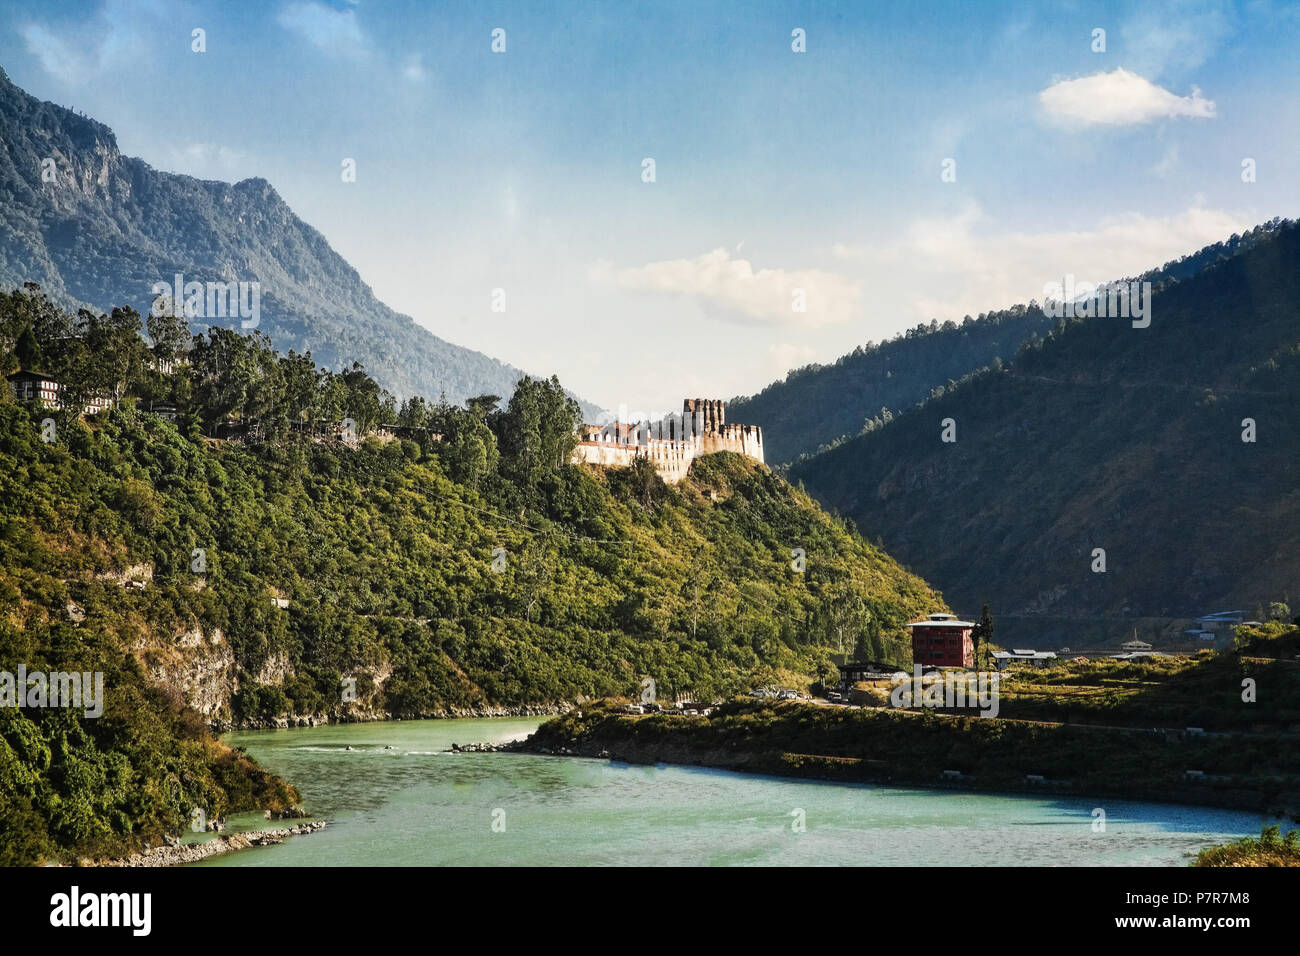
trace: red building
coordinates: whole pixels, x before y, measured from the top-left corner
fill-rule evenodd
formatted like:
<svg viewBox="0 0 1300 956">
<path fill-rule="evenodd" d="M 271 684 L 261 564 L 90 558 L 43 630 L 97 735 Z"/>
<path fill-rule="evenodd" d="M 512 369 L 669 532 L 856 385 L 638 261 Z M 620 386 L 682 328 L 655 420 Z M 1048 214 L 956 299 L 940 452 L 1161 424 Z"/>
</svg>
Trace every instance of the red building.
<svg viewBox="0 0 1300 956">
<path fill-rule="evenodd" d="M 924 620 L 908 623 L 911 630 L 914 663 L 923 666 L 945 666 L 970 668 L 974 666 L 974 650 L 972 638 L 973 622 L 957 620 L 952 614 L 934 613 Z"/>
</svg>

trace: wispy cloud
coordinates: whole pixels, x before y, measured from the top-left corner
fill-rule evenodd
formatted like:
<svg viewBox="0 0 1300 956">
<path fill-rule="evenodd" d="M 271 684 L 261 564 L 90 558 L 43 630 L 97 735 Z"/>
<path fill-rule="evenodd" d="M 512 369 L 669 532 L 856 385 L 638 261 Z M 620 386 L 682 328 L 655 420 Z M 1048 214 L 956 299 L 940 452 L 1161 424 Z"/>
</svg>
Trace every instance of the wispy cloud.
<svg viewBox="0 0 1300 956">
<path fill-rule="evenodd" d="M 842 276 L 819 269 L 754 268 L 749 259 L 733 258 L 724 247 L 695 258 L 660 261 L 639 267 L 618 269 L 603 261 L 592 268 L 592 279 L 612 283 L 625 290 L 680 296 L 696 300 L 706 311 L 747 324 L 818 327 L 846 322 L 852 317 L 862 292 L 857 283 Z"/>
<path fill-rule="evenodd" d="M 284 7 L 277 18 L 281 26 L 303 38 L 319 49 L 332 55 L 354 57 L 365 53 L 367 49 L 367 40 L 358 22 L 354 9 L 337 9 L 309 0 L 309 2 L 293 2 Z"/>
<path fill-rule="evenodd" d="M 782 378 L 791 370 L 805 366 L 813 362 L 816 357 L 816 352 L 811 346 L 787 343 L 777 343 L 769 346 L 767 350 L 768 375 L 774 379 Z"/>
<path fill-rule="evenodd" d="M 1154 175 L 1160 178 L 1166 178 L 1180 166 L 1179 150 L 1177 145 L 1172 145 L 1166 151 L 1162 158 L 1149 169 Z"/>
<path fill-rule="evenodd" d="M 411 82 L 420 82 L 426 79 L 428 75 L 427 70 L 423 67 L 422 55 L 417 54 L 407 58 L 404 63 L 402 70 L 402 74 L 404 78 Z"/>
<path fill-rule="evenodd" d="M 1233 31 L 1232 19 L 1234 15 L 1231 5 L 1227 0 L 1169 0 L 1165 2 L 1151 2 L 1139 3 L 1132 15 L 1121 25 L 1120 32 L 1127 62 L 1146 75 L 1156 77 L 1195 70 L 1209 60 Z"/>
<path fill-rule="evenodd" d="M 1058 81 L 1039 94 L 1039 102 L 1050 119 L 1063 125 L 1076 126 L 1105 125 L 1117 126 L 1144 124 L 1158 119 L 1179 117 L 1198 118 L 1215 118 L 1215 103 L 1203 97 L 1200 90 L 1193 86 L 1189 96 L 1180 96 L 1151 82 L 1142 76 L 1120 68 L 1113 71 L 1075 79 Z"/>
<path fill-rule="evenodd" d="M 1204 208 L 1199 202 L 1181 213 L 1160 218 L 1135 213 L 1105 218 L 1090 228 L 1052 231 L 1000 231 L 977 204 L 971 203 L 952 217 L 917 222 L 897 241 L 877 246 L 834 246 L 834 255 L 879 275 L 879 287 L 910 285 L 917 291 L 909 300 L 916 319 L 953 318 L 1043 297 L 1043 286 L 1067 273 L 1089 282 L 1101 282 L 1135 275 L 1250 227 L 1250 217 Z"/>
<path fill-rule="evenodd" d="M 256 157 L 245 151 L 224 145 L 205 142 L 194 142 L 180 145 L 168 143 L 163 147 L 159 165 L 164 168 L 203 179 L 234 180 L 259 174 L 262 167 Z"/>
<path fill-rule="evenodd" d="M 21 31 L 28 50 L 48 73 L 68 84 L 77 84 L 86 72 L 86 60 L 80 56 L 74 56 L 68 45 L 62 39 L 41 24 L 27 24 Z"/>
<path fill-rule="evenodd" d="M 57 27 L 34 21 L 21 25 L 18 30 L 28 50 L 47 73 L 69 86 L 78 86 L 91 81 L 106 71 L 119 68 L 121 64 L 149 55 L 150 49 L 145 36 L 157 33 L 163 12 L 156 0 L 106 0 L 93 14 L 72 23 L 64 22 Z"/>
</svg>

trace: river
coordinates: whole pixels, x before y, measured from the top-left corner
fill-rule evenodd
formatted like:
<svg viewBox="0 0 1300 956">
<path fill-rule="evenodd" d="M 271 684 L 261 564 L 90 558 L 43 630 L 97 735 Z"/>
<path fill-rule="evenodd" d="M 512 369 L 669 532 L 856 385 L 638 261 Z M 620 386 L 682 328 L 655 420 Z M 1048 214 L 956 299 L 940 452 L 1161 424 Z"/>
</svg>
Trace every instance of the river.
<svg viewBox="0 0 1300 956">
<path fill-rule="evenodd" d="M 609 761 L 500 753 L 448 754 L 451 743 L 500 742 L 525 736 L 539 724 L 536 718 L 383 722 L 276 731 L 235 732 L 224 738 L 297 786 L 312 817 L 330 821 L 323 831 L 279 844 L 209 858 L 196 866 L 496 865 L 1073 865 L 1186 865 L 1189 854 L 1208 845 L 1258 833 L 1271 819 L 1252 813 L 1166 804 L 822 783 L 685 767 L 628 765 Z M 231 830 L 267 827 L 259 813 L 231 817 Z M 1095 825 L 1094 808 L 1105 810 L 1104 831 Z"/>
</svg>

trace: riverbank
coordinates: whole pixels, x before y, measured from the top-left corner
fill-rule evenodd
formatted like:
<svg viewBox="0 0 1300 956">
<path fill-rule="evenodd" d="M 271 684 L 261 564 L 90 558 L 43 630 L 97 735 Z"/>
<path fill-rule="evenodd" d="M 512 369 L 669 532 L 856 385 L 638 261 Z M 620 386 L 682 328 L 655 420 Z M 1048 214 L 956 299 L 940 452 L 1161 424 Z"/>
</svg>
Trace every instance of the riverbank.
<svg viewBox="0 0 1300 956">
<path fill-rule="evenodd" d="M 1259 839 L 1248 837 L 1233 843 L 1209 848 L 1200 852 L 1193 865 L 1199 867 L 1300 867 L 1300 831 L 1291 830 L 1284 837 L 1277 825 L 1264 828 Z"/>
<path fill-rule="evenodd" d="M 614 759 L 636 764 L 668 763 L 815 780 L 919 786 L 927 788 L 1116 798 L 1243 810 L 1300 820 L 1300 740 L 1285 736 L 1171 736 L 1142 729 L 1107 728 L 866 709 L 829 708 L 805 704 L 735 701 L 719 706 L 710 716 L 625 715 L 604 701 L 547 722 L 516 749 L 531 753 Z"/>
<path fill-rule="evenodd" d="M 218 735 L 235 731 L 311 728 L 363 723 L 398 722 L 405 720 L 458 720 L 465 719 L 549 717 L 567 714 L 587 701 L 545 704 L 515 705 L 482 705 L 470 708 L 449 707 L 402 717 L 379 711 L 356 711 L 345 714 L 319 714 L 279 716 L 273 719 L 240 722 L 218 721 L 212 723 L 209 728 Z"/>
<path fill-rule="evenodd" d="M 79 865 L 103 867 L 164 867 L 196 862 L 214 856 L 258 846 L 268 846 L 282 843 L 289 837 L 309 835 L 317 832 L 325 827 L 325 821 L 313 821 L 287 828 L 263 830 L 219 836 L 214 839 L 201 843 L 167 845 L 151 848 L 122 859 L 103 861 L 79 861 Z"/>
</svg>

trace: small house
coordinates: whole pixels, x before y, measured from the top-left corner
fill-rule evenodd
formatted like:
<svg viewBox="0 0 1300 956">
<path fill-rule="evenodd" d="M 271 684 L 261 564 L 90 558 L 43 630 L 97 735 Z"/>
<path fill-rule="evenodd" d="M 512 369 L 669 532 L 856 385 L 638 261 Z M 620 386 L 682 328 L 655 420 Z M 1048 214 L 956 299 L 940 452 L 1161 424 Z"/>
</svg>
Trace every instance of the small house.
<svg viewBox="0 0 1300 956">
<path fill-rule="evenodd" d="M 848 690 L 859 681 L 888 680 L 894 680 L 908 677 L 906 673 L 894 665 L 871 661 L 860 661 L 836 665 L 841 675 L 837 686 L 842 690 Z"/>
<path fill-rule="evenodd" d="M 1057 652 L 1043 651 L 1028 649 L 1015 649 L 1011 651 L 999 651 L 993 653 L 994 664 L 999 671 L 1012 664 L 1021 663 L 1039 667 L 1048 666 L 1058 660 Z"/>
<path fill-rule="evenodd" d="M 61 387 L 59 382 L 47 374 L 31 370 L 20 370 L 9 375 L 8 379 L 11 391 L 18 402 L 29 403 L 39 401 L 42 406 L 52 409 L 58 409 L 62 407 L 60 399 Z M 112 401 L 105 397 L 93 397 L 88 401 L 81 414 L 92 414 L 112 407 Z"/>
<path fill-rule="evenodd" d="M 16 400 L 26 403 L 39 400 L 45 407 L 58 408 L 59 383 L 50 376 L 40 372 L 29 370 L 21 370 L 8 375 L 10 388 Z"/>
</svg>

